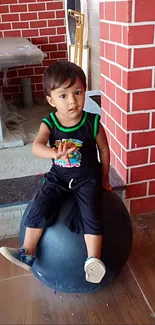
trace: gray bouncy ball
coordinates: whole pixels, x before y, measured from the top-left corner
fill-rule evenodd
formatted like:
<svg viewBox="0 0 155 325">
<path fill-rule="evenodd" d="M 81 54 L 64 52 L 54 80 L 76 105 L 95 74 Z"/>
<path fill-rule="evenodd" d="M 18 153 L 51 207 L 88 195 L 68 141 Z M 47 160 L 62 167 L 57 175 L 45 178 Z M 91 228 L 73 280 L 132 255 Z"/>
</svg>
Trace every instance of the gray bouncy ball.
<svg viewBox="0 0 155 325">
<path fill-rule="evenodd" d="M 113 280 L 118 274 L 126 263 L 131 251 L 133 237 L 132 226 L 130 216 L 124 204 L 118 196 L 112 192 L 104 192 L 102 200 L 103 206 L 103 215 L 102 224 L 103 234 L 102 261 L 105 263 L 107 270 L 106 274 L 100 284 L 89 283 L 85 280 L 84 263 L 87 256 L 86 248 L 83 235 L 70 231 L 64 223 L 67 217 L 71 219 L 73 215 L 75 220 L 79 214 L 75 200 L 72 196 L 63 204 L 55 224 L 45 230 L 43 235 L 39 242 L 36 252 L 36 259 L 33 265 L 32 272 L 42 282 L 56 291 L 75 293 L 81 293 L 94 291 L 99 289 L 104 286 L 111 284 Z M 22 245 L 24 239 L 25 229 L 24 224 L 31 206 L 32 202 L 30 202 L 26 209 L 21 222 L 20 231 L 20 244 Z"/>
</svg>

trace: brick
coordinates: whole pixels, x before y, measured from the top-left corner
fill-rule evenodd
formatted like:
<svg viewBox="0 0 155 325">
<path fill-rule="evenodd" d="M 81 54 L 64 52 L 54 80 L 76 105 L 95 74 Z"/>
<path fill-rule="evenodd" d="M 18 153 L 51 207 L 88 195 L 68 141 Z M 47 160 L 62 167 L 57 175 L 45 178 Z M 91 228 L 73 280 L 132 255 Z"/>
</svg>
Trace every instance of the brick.
<svg viewBox="0 0 155 325">
<path fill-rule="evenodd" d="M 40 31 L 37 29 L 31 29 L 29 30 L 22 30 L 22 37 L 27 37 L 25 38 L 30 37 L 35 37 L 39 35 L 38 32 Z"/>
<path fill-rule="evenodd" d="M 121 124 L 121 111 L 116 105 L 111 102 L 111 109 L 110 113 L 113 118 L 114 118 L 117 123 Z"/>
<path fill-rule="evenodd" d="M 1 0 L 0 4 L 8 4 L 8 0 Z M 9 0 L 9 4 L 16 3 L 17 3 L 17 0 Z"/>
<path fill-rule="evenodd" d="M 42 76 L 37 76 L 39 75 L 35 76 L 34 77 L 34 72 L 31 77 L 31 84 L 42 83 Z M 25 73 L 26 75 L 26 72 Z M 23 74 L 23 76 L 24 76 L 24 75 Z"/>
<path fill-rule="evenodd" d="M 15 93 L 19 92 L 19 86 L 15 86 L 17 85 L 14 86 L 2 87 L 3 92 L 6 93 L 10 93 L 17 92 Z"/>
<path fill-rule="evenodd" d="M 142 150 L 137 150 L 131 151 L 127 153 L 127 164 L 128 168 L 130 166 L 134 166 L 138 165 L 147 164 L 148 160 L 148 149 L 140 149 Z"/>
<path fill-rule="evenodd" d="M 11 29 L 11 24 L 9 23 L 0 23 L 0 30 L 4 30 L 2 31 L 6 30 Z"/>
<path fill-rule="evenodd" d="M 63 9 L 63 2 L 62 1 L 60 2 L 55 2 L 47 3 L 47 10 L 52 10 Z"/>
<path fill-rule="evenodd" d="M 151 21 L 155 21 L 155 4 L 154 0 L 149 0 L 149 7 L 148 4 L 148 0 L 142 0 L 144 1 L 138 0 L 135 3 L 135 22 L 142 22 Z"/>
<path fill-rule="evenodd" d="M 43 65 L 46 67 L 49 67 L 47 66 L 51 65 L 57 61 L 56 59 L 51 60 L 53 59 L 49 60 L 51 59 L 46 59 L 43 61 Z"/>
<path fill-rule="evenodd" d="M 151 181 L 149 184 L 149 195 L 154 195 L 155 193 L 155 181 Z"/>
<path fill-rule="evenodd" d="M 106 123 L 105 124 L 109 131 L 114 135 L 115 135 L 115 123 L 111 118 L 111 117 L 107 115 L 106 118 Z"/>
<path fill-rule="evenodd" d="M 105 89 L 106 85 L 106 80 L 102 75 L 100 79 L 101 87 L 102 90 L 105 94 L 105 90 L 106 88 Z"/>
<path fill-rule="evenodd" d="M 33 38 L 32 41 L 33 44 L 38 45 L 47 44 L 48 42 L 48 37 L 40 37 L 36 38 Z"/>
<path fill-rule="evenodd" d="M 57 44 L 44 44 L 46 45 L 41 45 L 41 49 L 43 52 L 47 52 L 56 51 L 57 49 Z"/>
<path fill-rule="evenodd" d="M 146 196 L 147 188 L 147 182 L 139 184 L 128 185 L 126 191 L 126 195 L 127 199 L 137 197 Z"/>
<path fill-rule="evenodd" d="M 13 78 L 17 77 L 17 70 L 8 70 L 7 75 L 8 78 Z"/>
<path fill-rule="evenodd" d="M 56 29 L 54 28 L 43 28 L 45 29 L 40 29 L 40 33 L 41 37 L 43 35 L 55 35 L 56 33 Z"/>
<path fill-rule="evenodd" d="M 128 45 L 129 43 L 129 27 L 127 26 L 122 26 L 122 31 L 123 31 L 122 35 L 123 39 L 122 37 L 122 42 L 124 45 Z"/>
<path fill-rule="evenodd" d="M 100 39 L 107 40 L 109 40 L 109 24 L 104 22 L 101 22 L 100 25 Z"/>
<path fill-rule="evenodd" d="M 58 26 L 64 26 L 64 19 L 51 19 L 48 21 L 48 25 L 49 27 Z"/>
<path fill-rule="evenodd" d="M 66 34 L 66 27 L 59 27 L 57 28 L 57 32 L 58 36 L 60 34 Z"/>
<path fill-rule="evenodd" d="M 151 155 L 150 162 L 155 162 L 155 148 L 151 148 Z"/>
<path fill-rule="evenodd" d="M 47 27 L 47 21 L 46 20 L 42 21 L 43 20 L 39 21 L 40 20 L 36 21 L 30 22 L 30 28 L 36 28 Z"/>
<path fill-rule="evenodd" d="M 149 113 L 143 113 L 139 114 L 135 114 L 129 115 L 127 117 L 127 129 L 128 131 L 139 130 L 145 130 L 149 128 Z"/>
<path fill-rule="evenodd" d="M 132 135 L 132 148 L 140 147 L 153 146 L 155 143 L 155 131 L 150 131 L 148 132 L 142 132 L 136 133 Z"/>
<path fill-rule="evenodd" d="M 29 27 L 28 22 L 14 22 L 16 23 L 12 23 L 13 30 L 14 29 L 23 29 L 27 28 L 28 30 Z"/>
<path fill-rule="evenodd" d="M 99 5 L 100 19 L 105 19 L 105 3 L 104 2 L 100 2 Z"/>
<path fill-rule="evenodd" d="M 66 58 L 66 52 L 64 51 L 58 51 L 60 52 L 56 51 L 58 52 L 51 52 L 50 55 L 51 60 L 52 59 L 65 58 Z"/>
<path fill-rule="evenodd" d="M 140 167 L 131 168 L 131 182 L 137 182 L 141 181 L 154 179 L 155 173 L 155 165 L 150 165 L 146 166 L 142 166 L 144 167 L 138 166 Z"/>
<path fill-rule="evenodd" d="M 44 96 L 44 91 L 43 90 L 41 91 L 32 92 L 33 98 L 37 100 L 38 102 L 38 98 L 43 98 L 44 100 L 45 94 Z"/>
<path fill-rule="evenodd" d="M 22 21 L 26 21 L 37 20 L 37 13 L 35 12 L 31 13 L 26 13 L 20 14 L 20 17 Z"/>
<path fill-rule="evenodd" d="M 129 111 L 129 94 L 124 91 L 121 89 L 117 87 L 116 88 L 116 103 L 122 108 L 126 111 Z"/>
<path fill-rule="evenodd" d="M 124 2 L 119 1 L 117 2 L 116 0 L 116 21 L 119 22 L 124 22 L 126 23 L 131 22 L 131 18 L 132 6 L 132 1 L 122 1 Z"/>
<path fill-rule="evenodd" d="M 33 75 L 34 73 L 34 72 L 32 67 L 28 68 L 26 68 L 20 69 L 18 70 L 18 74 L 20 77 Z"/>
<path fill-rule="evenodd" d="M 105 2 L 105 20 L 107 20 L 114 21 L 115 19 L 115 3 L 113 2 Z"/>
<path fill-rule="evenodd" d="M 106 115 L 105 111 L 101 108 L 101 123 L 105 125 L 105 121 Z"/>
<path fill-rule="evenodd" d="M 60 10 L 62 11 L 56 11 L 56 18 L 65 18 L 65 10 Z"/>
<path fill-rule="evenodd" d="M 6 5 L 2 6 L 1 4 L 0 9 L 0 14 L 7 13 L 9 12 L 9 7 Z"/>
<path fill-rule="evenodd" d="M 130 62 L 131 54 L 131 50 L 117 45 L 116 48 L 116 63 L 117 63 L 122 66 L 128 68 L 130 68 Z"/>
<path fill-rule="evenodd" d="M 18 30 L 12 30 L 8 31 L 4 31 L 4 37 L 21 37 L 21 31 L 20 30 L 16 31 Z"/>
<path fill-rule="evenodd" d="M 45 9 L 45 3 L 42 2 L 42 3 L 29 4 L 28 6 L 28 10 L 31 11 L 38 11 L 36 12 L 40 11 L 44 11 Z"/>
<path fill-rule="evenodd" d="M 21 83 L 21 79 L 19 78 L 13 78 L 11 79 L 10 80 L 10 85 L 20 85 Z"/>
<path fill-rule="evenodd" d="M 107 80 L 106 81 L 106 93 L 108 97 L 114 101 L 115 101 L 115 85 L 111 82 Z"/>
<path fill-rule="evenodd" d="M 10 8 L 10 12 L 16 12 L 14 13 L 22 12 L 26 12 L 27 10 L 27 6 L 25 5 L 11 5 Z"/>
<path fill-rule="evenodd" d="M 117 158 L 116 156 L 116 169 L 118 173 L 125 183 L 127 183 L 127 170 Z"/>
<path fill-rule="evenodd" d="M 133 96 L 133 111 L 143 110 L 147 110 L 154 109 L 155 107 L 155 91 L 143 91 L 145 92 L 134 93 Z"/>
<path fill-rule="evenodd" d="M 54 43 L 65 42 L 65 36 L 61 35 L 57 36 L 53 36 L 49 37 L 49 41 L 50 43 Z"/>
<path fill-rule="evenodd" d="M 123 88 L 130 90 L 147 88 L 151 88 L 152 86 L 152 70 L 150 69 L 151 70 L 133 71 L 128 71 L 130 72 L 123 71 Z"/>
<path fill-rule="evenodd" d="M 146 198 L 131 200 L 131 214 L 134 215 L 139 214 L 150 213 L 155 211 L 155 197 L 146 197 Z"/>
<path fill-rule="evenodd" d="M 151 66 L 155 66 L 155 47 L 151 48 L 138 48 L 134 49 L 134 68 L 139 67 Z"/>
<path fill-rule="evenodd" d="M 58 50 L 67 50 L 67 43 L 62 43 L 64 44 L 58 44 Z"/>
<path fill-rule="evenodd" d="M 128 39 L 129 45 L 138 45 L 149 44 L 153 44 L 154 42 L 154 25 L 146 25 L 142 26 L 130 26 L 129 29 L 129 41 Z"/>
<path fill-rule="evenodd" d="M 153 113 L 152 114 L 152 128 L 155 128 L 155 112 Z"/>
<path fill-rule="evenodd" d="M 122 69 L 121 69 L 118 67 L 112 64 L 110 64 L 110 79 L 112 80 L 119 85 L 121 85 L 121 75 Z"/>
<path fill-rule="evenodd" d="M 11 20 L 11 22 L 15 21 L 19 21 L 19 15 L 17 14 L 6 14 L 2 15 L 2 22 L 10 22 Z"/>
<path fill-rule="evenodd" d="M 121 146 L 120 145 L 112 135 L 111 137 L 111 147 L 112 149 L 119 158 L 121 159 Z M 112 132 L 113 134 L 115 133 L 113 132 Z"/>
<path fill-rule="evenodd" d="M 106 95 L 101 94 L 101 100 L 102 108 L 109 113 L 109 100 L 104 96 Z"/>
<path fill-rule="evenodd" d="M 111 150 L 110 153 L 110 162 L 113 167 L 117 166 L 116 165 L 116 156 Z"/>
<path fill-rule="evenodd" d="M 128 134 L 126 133 L 116 124 L 116 137 L 119 142 L 127 149 L 128 149 Z"/>
<path fill-rule="evenodd" d="M 101 59 L 100 62 L 100 70 L 101 74 L 105 75 L 105 76 L 109 77 L 109 63 L 103 59 Z"/>
<path fill-rule="evenodd" d="M 105 56 L 105 58 L 111 61 L 115 62 L 115 45 L 113 44 L 105 43 L 105 52 L 103 56 Z"/>
<path fill-rule="evenodd" d="M 100 58 L 103 57 L 105 57 L 105 42 L 101 40 L 100 41 Z"/>
<path fill-rule="evenodd" d="M 53 12 L 38 12 L 39 19 L 51 19 L 55 18 L 55 13 Z"/>
<path fill-rule="evenodd" d="M 39 91 L 41 90 L 42 92 L 43 88 L 43 85 L 41 84 L 36 84 L 35 87 L 36 85 L 36 90 L 40 90 Z"/>
<path fill-rule="evenodd" d="M 39 75 L 37 74 L 42 75 L 43 75 L 44 71 L 45 71 L 45 67 L 38 67 L 36 68 L 35 69 L 35 73 L 33 74 L 37 75 L 35 74 Z"/>
<path fill-rule="evenodd" d="M 122 39 L 122 27 L 119 25 L 111 24 L 110 27 L 110 41 L 117 42 L 117 43 L 121 43 Z"/>
</svg>

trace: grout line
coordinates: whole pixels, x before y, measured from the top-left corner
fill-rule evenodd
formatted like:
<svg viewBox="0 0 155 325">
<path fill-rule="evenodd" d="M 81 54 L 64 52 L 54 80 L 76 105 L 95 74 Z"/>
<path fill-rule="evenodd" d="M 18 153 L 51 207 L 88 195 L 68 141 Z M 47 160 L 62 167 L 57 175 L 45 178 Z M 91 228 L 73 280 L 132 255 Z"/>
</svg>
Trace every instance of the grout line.
<svg viewBox="0 0 155 325">
<path fill-rule="evenodd" d="M 127 265 L 136 283 L 142 295 L 145 302 L 150 310 L 152 314 L 152 315 L 150 316 L 155 317 L 155 313 L 148 300 L 141 287 L 133 271 L 129 265 L 129 263 L 127 263 Z"/>
<path fill-rule="evenodd" d="M 13 280 L 17 278 L 25 277 L 28 276 L 32 276 L 32 272 L 31 274 L 24 274 L 17 276 L 8 278 L 0 279 L 0 282 L 4 281 Z"/>
</svg>

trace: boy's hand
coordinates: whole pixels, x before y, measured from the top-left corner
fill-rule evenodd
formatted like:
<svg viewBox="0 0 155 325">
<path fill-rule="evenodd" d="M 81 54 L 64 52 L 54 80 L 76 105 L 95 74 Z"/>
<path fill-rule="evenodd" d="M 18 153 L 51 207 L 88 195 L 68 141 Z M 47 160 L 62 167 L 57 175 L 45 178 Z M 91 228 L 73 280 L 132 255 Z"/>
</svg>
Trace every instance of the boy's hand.
<svg viewBox="0 0 155 325">
<path fill-rule="evenodd" d="M 105 181 L 103 177 L 103 183 L 102 181 L 104 189 L 109 192 L 110 191 L 111 193 L 112 189 L 112 188 L 109 182 L 110 181 L 106 179 Z"/>
<path fill-rule="evenodd" d="M 68 155 L 75 150 L 75 146 L 70 147 L 72 146 L 70 146 L 68 149 L 66 142 L 60 142 L 60 143 L 57 150 L 55 147 L 51 149 L 53 150 L 55 154 L 54 155 L 54 159 L 56 160 L 61 159 L 65 161 L 66 161 L 67 165 L 70 165 L 70 163 Z"/>
</svg>

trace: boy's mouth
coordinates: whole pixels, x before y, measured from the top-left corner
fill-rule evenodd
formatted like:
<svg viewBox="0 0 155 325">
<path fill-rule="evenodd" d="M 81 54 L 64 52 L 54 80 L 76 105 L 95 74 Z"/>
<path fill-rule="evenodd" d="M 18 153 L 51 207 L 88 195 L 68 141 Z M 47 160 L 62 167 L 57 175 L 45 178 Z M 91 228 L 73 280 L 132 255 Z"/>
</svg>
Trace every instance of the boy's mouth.
<svg viewBox="0 0 155 325">
<path fill-rule="evenodd" d="M 74 108 L 69 109 L 69 112 L 73 112 L 77 111 L 77 107 L 72 107 Z"/>
</svg>

